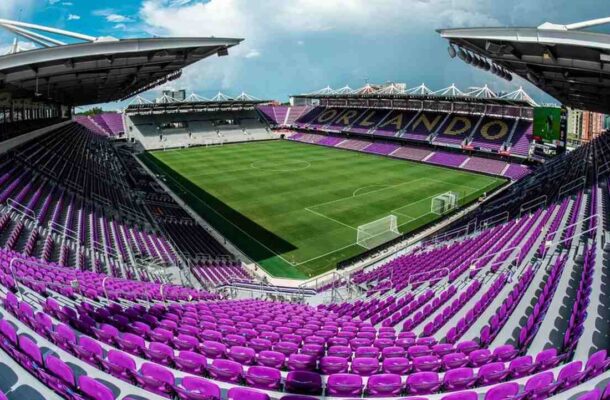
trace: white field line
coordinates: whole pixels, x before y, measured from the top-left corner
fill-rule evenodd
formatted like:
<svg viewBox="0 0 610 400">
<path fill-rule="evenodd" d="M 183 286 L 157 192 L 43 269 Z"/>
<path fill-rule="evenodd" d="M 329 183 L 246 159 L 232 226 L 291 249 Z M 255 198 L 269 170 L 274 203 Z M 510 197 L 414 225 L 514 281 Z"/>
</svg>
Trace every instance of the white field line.
<svg viewBox="0 0 610 400">
<path fill-rule="evenodd" d="M 404 182 L 394 185 L 386 186 L 380 189 L 370 191 L 365 193 L 361 195 L 355 196 L 352 195 L 337 199 L 326 202 L 321 203 L 310 206 L 307 207 L 310 209 L 325 205 L 332 204 L 343 201 L 348 200 L 353 200 L 354 198 L 366 196 L 370 194 L 394 188 L 415 182 L 427 178 L 418 178 L 413 180 Z M 383 185 L 378 185 L 381 186 Z"/>
<path fill-rule="evenodd" d="M 327 219 L 343 226 L 357 231 L 357 228 L 355 228 L 342 222 L 335 219 L 327 216 L 323 214 L 310 209 L 307 207 L 305 207 L 304 210 L 308 211 L 314 214 Z"/>
<path fill-rule="evenodd" d="M 353 197 L 357 197 L 357 193 L 361 190 L 363 189 L 375 187 L 379 187 L 384 188 L 388 186 L 389 185 L 366 185 L 368 186 L 363 186 L 358 188 L 353 191 L 352 196 Z"/>
</svg>

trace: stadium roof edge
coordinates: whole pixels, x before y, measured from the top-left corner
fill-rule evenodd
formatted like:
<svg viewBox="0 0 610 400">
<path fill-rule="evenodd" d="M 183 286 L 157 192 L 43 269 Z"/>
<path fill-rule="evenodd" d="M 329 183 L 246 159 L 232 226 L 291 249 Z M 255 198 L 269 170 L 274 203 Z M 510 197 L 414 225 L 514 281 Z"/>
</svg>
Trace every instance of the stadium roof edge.
<svg viewBox="0 0 610 400">
<path fill-rule="evenodd" d="M 228 55 L 228 49 L 241 43 L 244 39 L 236 38 L 170 37 L 172 38 L 143 38 L 82 42 L 41 48 L 0 56 L 0 91 L 9 93 L 14 97 L 44 98 L 68 105 L 76 106 L 114 101 L 130 97 L 153 87 L 180 76 L 182 68 L 215 54 L 221 56 Z"/>
<path fill-rule="evenodd" d="M 491 64 L 509 71 L 522 77 L 568 106 L 606 113 L 610 113 L 610 35 L 604 33 L 588 31 L 581 29 L 610 22 L 610 17 L 601 19 L 566 25 L 545 23 L 537 27 L 505 27 L 438 29 L 438 33 L 450 42 L 449 54 L 454 58 L 456 54 L 468 63 L 478 67 Z"/>
</svg>

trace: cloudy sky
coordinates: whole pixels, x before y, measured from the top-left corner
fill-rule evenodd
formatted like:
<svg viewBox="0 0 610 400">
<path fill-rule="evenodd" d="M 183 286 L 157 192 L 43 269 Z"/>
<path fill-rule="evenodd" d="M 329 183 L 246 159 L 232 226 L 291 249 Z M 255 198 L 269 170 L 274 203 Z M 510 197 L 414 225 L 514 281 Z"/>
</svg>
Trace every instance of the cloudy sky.
<svg viewBox="0 0 610 400">
<path fill-rule="evenodd" d="M 445 87 L 454 82 L 460 87 L 479 86 L 486 83 L 496 90 L 509 90 L 524 82 L 514 81 L 510 84 L 486 72 L 468 67 L 457 59 L 451 60 L 446 53 L 447 43 L 438 36 L 434 29 L 446 27 L 481 26 L 535 26 L 547 21 L 566 23 L 607 16 L 608 0 L 101 0 L 0 0 L 0 16 L 77 31 L 95 36 L 134 37 L 167 36 L 216 36 L 245 38 L 245 42 L 230 51 L 230 56 L 222 58 L 213 57 L 187 69 L 182 79 L 171 84 L 177 88 L 183 88 L 209 97 L 220 91 L 235 95 L 243 91 L 261 98 L 286 100 L 289 95 L 317 90 L 328 85 L 336 88 L 347 84 L 356 89 L 368 82 L 403 82 L 412 87 L 424 82 L 433 89 Z M 8 34 L 0 34 L 0 46 L 4 51 L 13 39 Z M 544 101 L 549 99 L 525 84 L 534 97 Z"/>
</svg>

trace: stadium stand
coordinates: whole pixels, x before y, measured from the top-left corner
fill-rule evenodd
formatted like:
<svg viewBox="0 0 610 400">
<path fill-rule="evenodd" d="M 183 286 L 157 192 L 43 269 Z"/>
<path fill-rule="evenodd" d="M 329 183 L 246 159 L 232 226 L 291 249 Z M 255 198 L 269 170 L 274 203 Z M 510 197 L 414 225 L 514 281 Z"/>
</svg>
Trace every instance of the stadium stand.
<svg viewBox="0 0 610 400">
<path fill-rule="evenodd" d="M 451 128 L 450 113 L 431 115 L 444 130 L 410 131 L 404 113 L 396 110 L 366 111 L 357 118 L 340 109 L 296 108 L 295 127 L 336 131 L 336 135 L 297 131 L 288 139 L 512 177 L 514 181 L 499 195 L 489 199 L 433 236 L 388 254 L 377 263 L 357 265 L 320 289 L 358 293 L 357 298 L 307 304 L 259 298 L 235 298 L 224 286 L 252 279 L 241 263 L 227 256 L 219 242 L 188 215 L 133 156 L 139 145 L 111 139 L 121 131 L 116 118 L 79 118 L 10 148 L 0 158 L 0 399 L 136 400 L 140 399 L 223 400 L 300 400 L 347 398 L 407 398 L 412 400 L 603 399 L 610 397 L 609 273 L 610 203 L 610 133 L 603 134 L 571 152 L 557 156 L 530 171 L 516 163 L 390 141 L 392 135 L 410 134 L 421 142 L 455 144 L 452 140 L 508 149 L 530 140 L 531 122 L 515 119 L 509 132 L 500 137 L 480 124 L 496 123 L 481 115 Z M 179 284 L 140 265 L 141 256 L 171 265 L 185 262 L 200 284 L 194 288 Z M 244 119 L 258 120 L 257 113 L 237 112 L 238 123 L 219 124 L 207 119 L 220 135 L 241 137 Z M 292 119 L 292 107 L 279 111 L 261 111 L 279 126 Z M 340 123 L 372 134 L 367 138 L 339 135 Z M 142 120 L 137 129 L 153 144 L 155 127 Z M 444 136 L 468 121 L 473 124 L 462 139 Z M 175 125 L 161 136 L 184 136 L 186 128 Z M 177 121 L 162 115 L 159 127 Z M 5 127 L 8 138 L 17 137 Z M 171 143 L 188 143 L 177 137 Z"/>
<path fill-rule="evenodd" d="M 532 121 L 523 119 L 492 117 L 483 115 L 477 116 L 424 111 L 374 110 L 369 109 L 359 110 L 321 107 L 317 107 L 309 112 L 305 113 L 292 124 L 293 128 L 317 130 L 323 133 L 341 132 L 363 134 L 386 137 L 397 137 L 408 140 L 433 144 L 439 146 L 466 147 L 472 150 L 508 154 L 527 158 L 532 140 Z M 271 116 L 276 107 L 268 106 L 265 111 Z"/>
<path fill-rule="evenodd" d="M 214 299 L 210 294 L 177 288 L 165 294 L 178 302 L 168 306 L 158 302 L 143 315 L 141 306 L 122 307 L 116 303 L 97 304 L 102 297 L 153 299 L 160 294 L 146 284 L 119 280 L 113 281 L 109 295 L 99 289 L 100 274 L 76 272 L 84 294 L 78 297 L 67 285 L 76 271 L 53 265 L 34 266 L 25 261 L 17 264 L 17 282 L 7 268 L 1 275 L 3 285 L 33 294 L 26 303 L 10 292 L 4 296 L 3 349 L 31 374 L 60 393 L 67 390 L 86 395 L 89 390 L 112 393 L 101 381 L 111 379 L 124 395 L 140 389 L 152 395 L 220 398 L 221 389 L 239 388 L 245 395 L 280 398 L 282 392 L 309 395 L 378 397 L 408 395 L 468 393 L 494 400 L 503 391 L 526 397 L 559 395 L 580 384 L 588 388 L 607 374 L 606 349 L 594 344 L 595 326 L 601 316 L 595 311 L 603 298 L 593 295 L 602 289 L 603 266 L 600 248 L 607 218 L 586 219 L 586 215 L 605 208 L 609 197 L 607 178 L 591 176 L 596 179 L 521 216 L 462 237 L 422 245 L 377 268 L 356 273 L 351 279 L 368 288 L 366 296 L 356 302 L 311 306 L 256 300 L 183 301 L 187 298 Z M 596 163 L 596 151 L 609 143 L 605 136 L 556 163 L 563 166 Z M 556 320 L 561 320 L 562 304 L 566 304 L 573 317 L 556 327 Z M 88 371 L 77 382 L 69 362 Z M 51 344 L 58 347 L 54 355 L 43 355 L 40 349 Z M 530 179 L 548 179 L 544 170 L 534 172 Z M 7 249 L 0 254 L 8 261 L 12 254 Z M 36 275 L 44 284 L 27 280 Z"/>
<path fill-rule="evenodd" d="M 187 113 L 179 115 L 163 113 L 153 115 L 149 113 L 127 114 L 126 121 L 126 128 L 130 136 L 141 143 L 144 148 L 148 150 L 181 147 L 209 145 L 220 145 L 226 143 L 242 142 L 256 140 L 277 139 L 277 135 L 272 134 L 267 123 L 273 124 L 272 120 L 265 122 L 261 116 L 266 114 L 252 110 L 245 110 L 243 111 L 213 111 L 202 113 Z"/>
<path fill-rule="evenodd" d="M 368 139 L 350 139 L 343 137 L 309 133 L 293 132 L 287 139 L 301 142 L 364 152 L 417 161 L 490 174 L 505 177 L 515 181 L 531 173 L 530 167 L 520 164 L 499 160 L 449 152 L 436 149 L 375 141 Z"/>
</svg>

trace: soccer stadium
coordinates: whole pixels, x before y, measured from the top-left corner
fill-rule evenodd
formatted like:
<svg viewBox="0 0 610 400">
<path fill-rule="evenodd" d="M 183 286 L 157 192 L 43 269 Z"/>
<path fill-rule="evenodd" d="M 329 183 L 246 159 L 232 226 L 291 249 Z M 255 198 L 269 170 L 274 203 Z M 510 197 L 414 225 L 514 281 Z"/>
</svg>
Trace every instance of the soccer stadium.
<svg viewBox="0 0 610 400">
<path fill-rule="evenodd" d="M 189 70 L 200 65 L 229 72 L 224 60 L 238 57 L 246 37 L 132 35 L 98 36 L 15 19 L 0 19 L 0 30 L 13 41 L 0 66 L 0 400 L 293 400 L 383 398 L 419 400 L 610 399 L 610 171 L 610 123 L 610 48 L 609 17 L 564 25 L 546 22 L 536 27 L 431 28 L 426 32 L 447 47 L 446 61 L 491 82 L 476 87 L 453 84 L 440 88 L 389 81 L 287 93 L 288 102 L 249 94 L 201 96 L 185 85 L 194 82 Z M 97 9 L 91 14 L 117 24 L 136 19 Z M 194 11 L 190 1 L 174 1 L 169 7 Z M 54 7 L 74 7 L 72 2 L 49 1 L 49 11 Z M 529 87 L 546 97 L 538 102 Z M 243 59 L 260 57 L 249 51 Z"/>
</svg>

